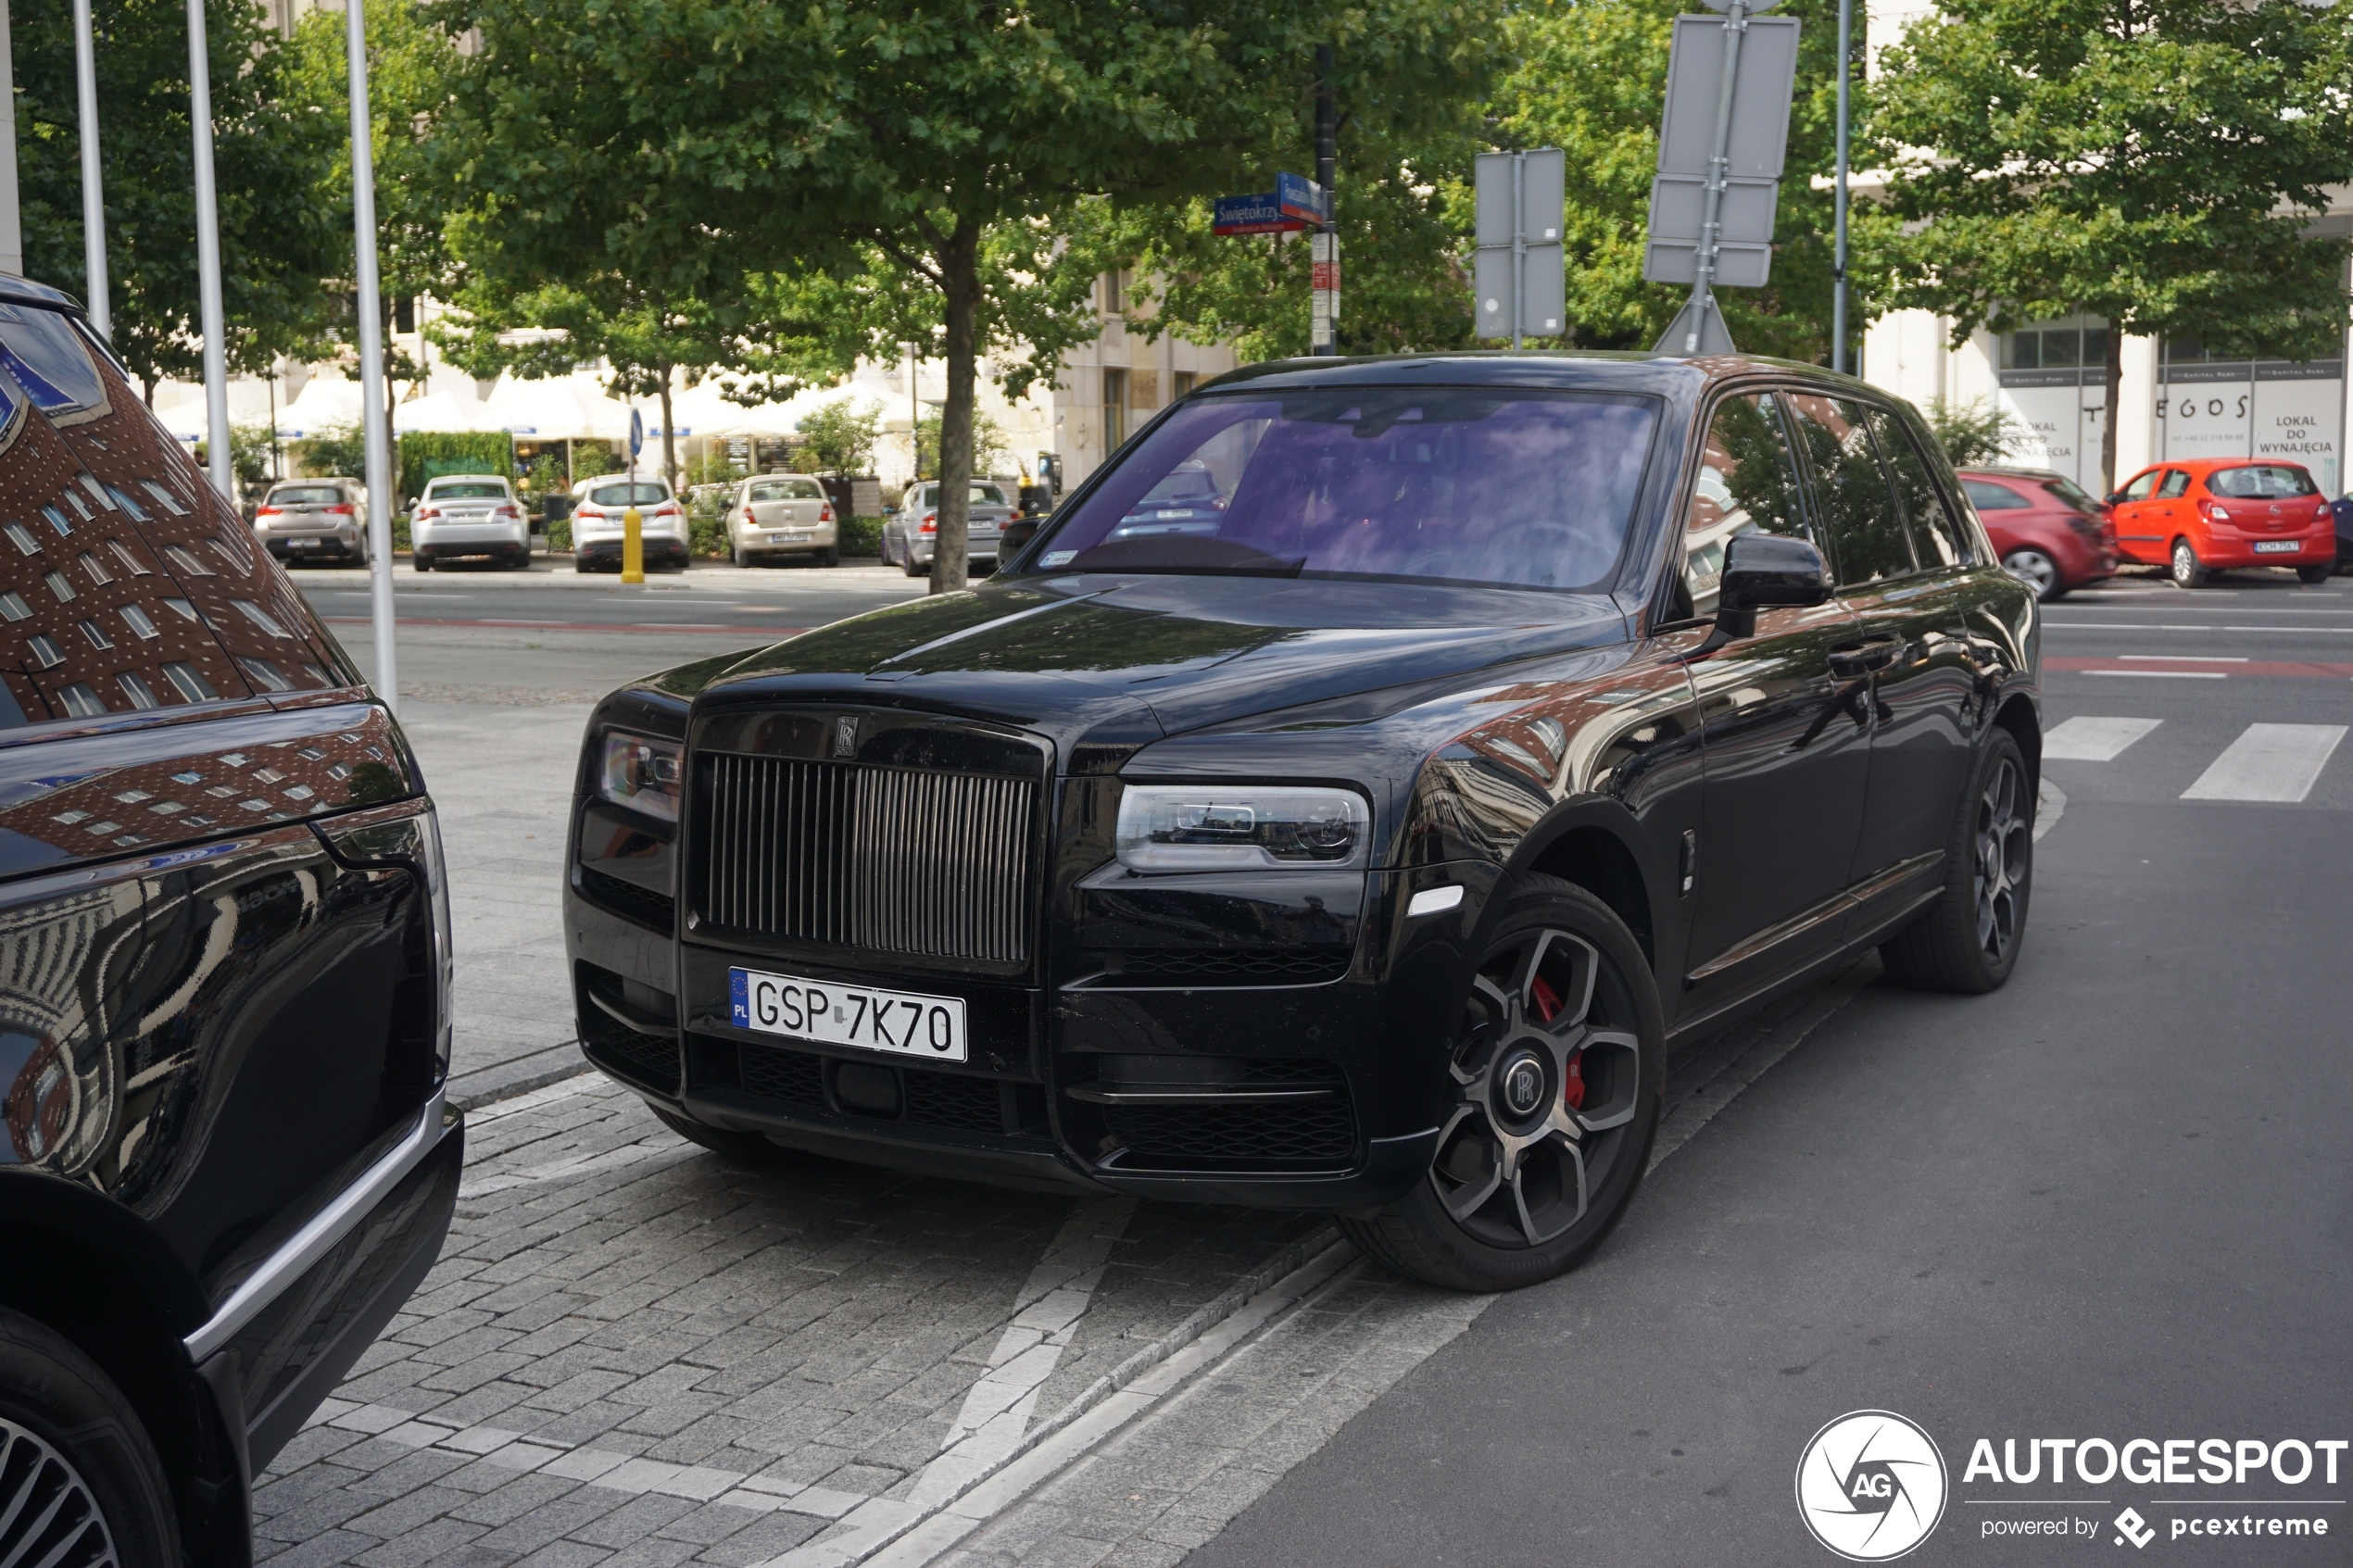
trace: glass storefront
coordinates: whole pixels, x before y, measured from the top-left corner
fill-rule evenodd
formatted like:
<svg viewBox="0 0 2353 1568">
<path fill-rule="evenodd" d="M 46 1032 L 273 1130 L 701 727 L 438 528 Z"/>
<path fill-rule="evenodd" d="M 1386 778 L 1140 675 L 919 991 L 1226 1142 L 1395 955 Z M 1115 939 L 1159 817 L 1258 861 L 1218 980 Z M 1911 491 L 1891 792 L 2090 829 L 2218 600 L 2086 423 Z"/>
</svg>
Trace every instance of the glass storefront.
<svg viewBox="0 0 2353 1568">
<path fill-rule="evenodd" d="M 2303 464 L 2332 496 L 2343 491 L 2344 362 L 2341 358 L 2306 362 L 2228 358 L 2214 355 L 2195 340 L 2168 340 L 2162 345 L 2155 403 L 2158 458 L 2272 457 Z"/>
<path fill-rule="evenodd" d="M 2008 459 L 2020 465 L 2054 469 L 2095 492 L 2099 487 L 2100 450 L 2106 409 L 2105 371 L 2108 332 L 2104 324 L 2088 317 L 2032 322 L 2001 337 L 1997 379 L 1999 403 L 2026 427 L 2029 436 Z"/>
</svg>

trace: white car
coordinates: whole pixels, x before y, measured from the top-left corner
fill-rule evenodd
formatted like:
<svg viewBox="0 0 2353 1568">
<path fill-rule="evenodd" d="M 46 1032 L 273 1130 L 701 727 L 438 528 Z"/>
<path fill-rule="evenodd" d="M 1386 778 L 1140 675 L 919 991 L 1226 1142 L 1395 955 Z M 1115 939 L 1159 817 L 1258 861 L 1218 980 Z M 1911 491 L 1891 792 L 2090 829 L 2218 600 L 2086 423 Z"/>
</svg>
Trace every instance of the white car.
<svg viewBox="0 0 2353 1568">
<path fill-rule="evenodd" d="M 610 474 L 576 482 L 572 492 L 575 501 L 572 521 L 576 571 L 585 572 L 599 565 L 620 569 L 626 512 L 633 505 L 639 510 L 643 562 L 648 567 L 669 566 L 683 570 L 688 563 L 688 532 L 685 509 L 664 480 L 641 476 L 633 482 L 626 474 Z"/>
<path fill-rule="evenodd" d="M 430 571 L 438 563 L 463 558 L 488 558 L 495 564 L 512 569 L 527 568 L 531 547 L 528 520 L 510 481 L 499 475 L 442 475 L 429 480 L 410 516 L 410 535 L 414 571 Z"/>
<path fill-rule="evenodd" d="M 839 564 L 838 531 L 835 511 L 820 481 L 811 475 L 771 474 L 750 476 L 736 485 L 726 506 L 729 534 L 735 563 L 743 567 L 787 557 L 804 557 L 825 568 Z"/>
<path fill-rule="evenodd" d="M 272 486 L 257 508 L 253 525 L 255 535 L 273 557 L 291 566 L 296 561 L 333 558 L 357 565 L 368 564 L 366 494 L 363 484 L 346 477 L 329 477 L 313 480 L 283 482 Z"/>
</svg>

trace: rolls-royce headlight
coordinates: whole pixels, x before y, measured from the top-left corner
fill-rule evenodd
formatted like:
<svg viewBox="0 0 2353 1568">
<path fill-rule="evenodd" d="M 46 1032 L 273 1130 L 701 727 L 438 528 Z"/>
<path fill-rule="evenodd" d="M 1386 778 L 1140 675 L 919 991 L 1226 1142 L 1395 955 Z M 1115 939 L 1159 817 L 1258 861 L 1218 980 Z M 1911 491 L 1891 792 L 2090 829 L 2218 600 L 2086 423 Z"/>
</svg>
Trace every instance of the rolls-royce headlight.
<svg viewBox="0 0 2353 1568">
<path fill-rule="evenodd" d="M 1133 871 L 1153 872 L 1271 869 L 1341 871 L 1365 865 L 1371 816 L 1365 799 L 1347 789 L 1277 785 L 1214 785 L 1129 786 L 1123 793 L 1116 832 L 1116 856 Z"/>
<path fill-rule="evenodd" d="M 614 731 L 603 737 L 598 795 L 610 803 L 674 822 L 678 813 L 681 748 L 677 743 L 657 740 Z"/>
</svg>

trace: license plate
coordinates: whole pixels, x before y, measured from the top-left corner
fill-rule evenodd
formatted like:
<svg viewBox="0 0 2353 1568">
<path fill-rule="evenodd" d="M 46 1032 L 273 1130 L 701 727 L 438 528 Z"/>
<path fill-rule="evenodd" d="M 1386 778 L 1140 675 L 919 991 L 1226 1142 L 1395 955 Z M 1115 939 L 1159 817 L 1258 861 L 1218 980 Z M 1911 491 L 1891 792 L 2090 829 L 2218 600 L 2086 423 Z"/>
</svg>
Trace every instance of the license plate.
<svg viewBox="0 0 2353 1568">
<path fill-rule="evenodd" d="M 2259 554 L 2296 554 L 2302 547 L 2301 541 L 2259 541 L 2253 545 L 2253 552 Z"/>
<path fill-rule="evenodd" d="M 767 536 L 767 541 L 772 544 L 806 542 L 811 536 L 807 532 L 797 531 L 771 532 Z"/>
<path fill-rule="evenodd" d="M 298 549 L 312 549 L 318 547 L 319 541 L 308 539 L 298 539 L 290 542 L 291 547 Z"/>
<path fill-rule="evenodd" d="M 964 1000 L 732 968 L 730 972 L 732 1022 L 739 1028 L 930 1060 L 963 1062 L 969 1059 Z"/>
</svg>

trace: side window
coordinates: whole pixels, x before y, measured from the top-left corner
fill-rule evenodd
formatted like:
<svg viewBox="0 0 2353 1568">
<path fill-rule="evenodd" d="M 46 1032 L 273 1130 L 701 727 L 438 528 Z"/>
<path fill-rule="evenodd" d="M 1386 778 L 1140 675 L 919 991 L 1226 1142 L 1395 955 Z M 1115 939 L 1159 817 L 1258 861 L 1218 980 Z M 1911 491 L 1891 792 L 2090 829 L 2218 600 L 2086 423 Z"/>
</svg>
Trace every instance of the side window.
<svg viewBox="0 0 2353 1568">
<path fill-rule="evenodd" d="M 1871 428 L 1906 521 L 1911 526 L 1913 550 L 1922 566 L 1931 569 L 1964 565 L 1970 558 L 1960 527 L 1931 476 L 1931 471 L 1905 421 L 1892 409 L 1875 406 L 1869 411 Z"/>
<path fill-rule="evenodd" d="M 2005 486 L 1988 482 L 1974 480 L 1963 480 L 1963 488 L 1970 502 L 1981 511 L 2024 508 L 2031 505 L 2028 501 Z"/>
<path fill-rule="evenodd" d="M 1726 546 L 1738 533 L 1756 532 L 1804 536 L 1807 533 L 1798 500 L 1798 483 L 1782 415 L 1776 399 L 1769 393 L 1737 395 L 1718 404 L 1712 417 L 1687 515 L 1685 569 L 1676 606 L 1678 619 L 1714 613 Z"/>
<path fill-rule="evenodd" d="M 2149 497 L 2158 477 L 2158 470 L 2150 470 L 2137 476 L 2127 484 L 2120 493 L 2121 498 L 2127 501 L 2141 501 Z"/>
<path fill-rule="evenodd" d="M 2186 495 L 2190 483 L 2190 477 L 2184 470 L 2167 470 L 2161 484 L 2156 492 L 2157 498 L 2177 498 Z"/>
<path fill-rule="evenodd" d="M 1868 427 L 1868 411 L 1858 403 L 1812 393 L 1791 396 L 1797 438 L 1810 470 L 1817 511 L 1827 532 L 1834 572 L 1842 587 L 1855 587 L 1917 570 L 1906 530 Z"/>
</svg>

